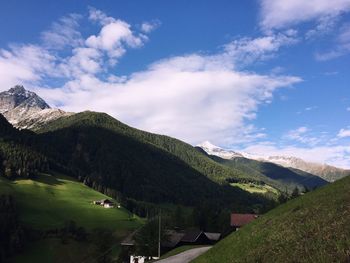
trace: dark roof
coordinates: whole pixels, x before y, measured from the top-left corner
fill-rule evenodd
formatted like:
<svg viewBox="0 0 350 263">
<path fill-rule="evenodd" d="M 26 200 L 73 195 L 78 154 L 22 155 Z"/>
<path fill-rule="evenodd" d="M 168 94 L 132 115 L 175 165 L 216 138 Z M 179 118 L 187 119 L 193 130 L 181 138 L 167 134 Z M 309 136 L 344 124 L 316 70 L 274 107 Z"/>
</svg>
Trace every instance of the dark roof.
<svg viewBox="0 0 350 263">
<path fill-rule="evenodd" d="M 185 235 L 185 233 L 183 232 L 178 232 L 174 230 L 167 230 L 166 232 L 167 240 L 163 241 L 161 245 L 164 247 L 172 248 L 176 246 L 182 239 Z"/>
<path fill-rule="evenodd" d="M 249 223 L 257 218 L 258 218 L 259 215 L 253 214 L 240 214 L 232 213 L 231 216 L 231 226 L 236 227 L 241 227 Z"/>
<path fill-rule="evenodd" d="M 110 200 L 108 199 L 104 199 L 100 201 L 103 203 L 114 203 Z"/>
<path fill-rule="evenodd" d="M 203 232 L 204 231 L 196 230 L 190 230 L 189 232 L 188 230 L 181 240 L 183 242 L 195 242 L 200 236 Z"/>
<path fill-rule="evenodd" d="M 220 233 L 216 233 L 204 232 L 204 233 L 209 240 L 214 241 L 218 241 L 220 239 L 221 235 Z"/>
<path fill-rule="evenodd" d="M 220 239 L 221 235 L 220 233 L 215 233 L 205 232 L 198 230 L 192 230 L 185 232 L 184 231 L 166 230 L 166 232 L 167 240 L 162 241 L 161 246 L 162 244 L 162 247 L 172 248 L 178 245 L 179 242 L 196 242 L 199 237 L 203 234 L 210 240 L 213 241 L 217 241 Z M 123 246 L 134 246 L 135 244 L 134 238 L 138 230 L 136 230 L 126 237 L 120 244 Z"/>
</svg>

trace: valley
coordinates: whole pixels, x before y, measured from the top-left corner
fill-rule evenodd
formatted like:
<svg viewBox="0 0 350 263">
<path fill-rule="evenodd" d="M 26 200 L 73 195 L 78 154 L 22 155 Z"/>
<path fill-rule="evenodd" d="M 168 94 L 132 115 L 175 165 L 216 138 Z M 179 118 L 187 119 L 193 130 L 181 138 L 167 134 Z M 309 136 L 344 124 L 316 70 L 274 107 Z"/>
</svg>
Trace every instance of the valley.
<svg viewBox="0 0 350 263">
<path fill-rule="evenodd" d="M 225 236 L 233 231 L 229 219 L 231 213 L 264 214 L 254 225 L 271 215 L 271 221 L 277 211 L 294 209 L 292 204 L 299 201 L 307 207 L 314 205 L 307 197 L 337 187 L 315 174 L 284 165 L 221 149 L 209 143 L 196 147 L 171 137 L 151 133 L 130 127 L 104 113 L 88 111 L 71 114 L 55 110 L 52 118 L 49 106 L 38 96 L 18 86 L 2 94 L 6 102 L 1 108 L 13 107 L 14 102 L 24 101 L 13 108 L 11 112 L 24 110 L 25 114 L 19 119 L 14 120 L 9 112 L 0 117 L 0 194 L 5 199 L 13 199 L 16 207 L 14 215 L 18 217 L 17 226 L 31 242 L 27 243 L 19 235 L 22 252 L 10 259 L 14 262 L 25 262 L 29 259 L 38 262 L 50 262 L 71 261 L 95 262 L 101 253 L 106 260 L 126 260 L 132 251 L 120 245 L 121 241 L 135 231 L 144 231 L 144 238 L 150 238 L 146 228 L 152 227 L 162 209 L 164 228 L 168 231 L 188 231 L 199 229 Z M 250 228 L 250 224 L 237 233 L 232 233 L 198 260 L 212 259 L 210 255 L 234 237 L 242 235 Z M 104 199 L 114 202 L 113 208 L 106 208 L 92 203 Z M 135 249 L 141 253 L 155 253 L 155 247 L 144 250 L 139 242 Z M 172 256 L 188 246 L 179 246 L 167 253 Z M 227 257 L 222 252 L 218 259 L 228 261 L 231 254 Z M 21 129 L 13 127 L 9 121 L 18 126 L 23 125 Z M 188 247 L 205 244 L 189 243 Z M 326 202 L 318 196 L 321 205 Z M 86 246 L 90 252 L 83 252 Z M 41 250 L 46 252 L 38 255 Z M 344 188 L 339 193 L 344 193 Z"/>
<path fill-rule="evenodd" d="M 97 1 L 18 0 L 0 2 L 0 263 L 335 263 L 350 263 L 350 0 L 300 0 L 134 1 Z"/>
</svg>

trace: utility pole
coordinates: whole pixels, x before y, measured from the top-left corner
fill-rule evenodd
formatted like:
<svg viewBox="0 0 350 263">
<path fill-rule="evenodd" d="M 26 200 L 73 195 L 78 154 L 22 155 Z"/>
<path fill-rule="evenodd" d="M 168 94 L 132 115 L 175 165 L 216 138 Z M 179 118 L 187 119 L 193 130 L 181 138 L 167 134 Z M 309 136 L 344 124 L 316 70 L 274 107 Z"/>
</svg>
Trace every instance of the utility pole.
<svg viewBox="0 0 350 263">
<path fill-rule="evenodd" d="M 159 219 L 159 226 L 158 241 L 158 258 L 160 258 L 161 242 L 161 210 L 160 208 Z"/>
</svg>

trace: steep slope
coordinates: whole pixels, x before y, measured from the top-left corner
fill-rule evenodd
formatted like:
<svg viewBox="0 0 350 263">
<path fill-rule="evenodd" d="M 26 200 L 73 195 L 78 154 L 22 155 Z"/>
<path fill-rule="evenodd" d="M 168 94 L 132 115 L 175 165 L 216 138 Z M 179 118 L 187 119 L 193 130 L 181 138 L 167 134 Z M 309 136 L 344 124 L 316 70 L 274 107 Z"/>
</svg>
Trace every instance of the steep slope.
<svg viewBox="0 0 350 263">
<path fill-rule="evenodd" d="M 301 189 L 305 188 L 312 189 L 326 184 L 328 182 L 312 174 L 307 173 L 303 171 L 291 168 L 287 168 L 277 165 L 273 163 L 253 160 L 242 157 L 237 157 L 229 160 L 225 159 L 215 156 L 211 156 L 212 159 L 226 166 L 231 167 L 235 169 L 243 171 L 252 175 L 258 180 L 277 188 L 282 191 L 288 190 L 291 191 L 296 187 L 298 187 Z"/>
<path fill-rule="evenodd" d="M 13 128 L 10 130 L 16 134 L 0 141 L 0 159 L 2 160 L 0 168 L 0 175 L 10 178 L 22 177 L 29 178 L 34 177 L 38 172 L 57 171 L 68 173 L 93 188 L 105 193 L 122 198 L 131 198 L 138 201 L 156 203 L 171 203 L 192 206 L 197 206 L 205 202 L 214 203 L 221 207 L 227 206 L 244 211 L 251 210 L 254 205 L 263 207 L 268 201 L 261 197 L 249 194 L 239 189 L 235 189 L 227 185 L 220 185 L 214 182 L 175 156 L 166 151 L 146 142 L 142 142 L 131 137 L 100 127 L 87 125 L 73 126 L 47 133 L 37 134 L 27 131 L 19 131 Z M 92 116 L 101 116 L 97 113 Z"/>
<path fill-rule="evenodd" d="M 165 202 L 194 206 L 207 202 L 215 203 L 219 206 L 229 205 L 245 210 L 255 204 L 264 202 L 260 198 L 250 195 L 239 189 L 232 188 L 227 185 L 220 185 L 210 179 L 221 181 L 225 174 L 235 176 L 235 173 L 203 156 L 189 145 L 168 137 L 151 134 L 131 128 L 104 114 L 89 112 L 75 114 L 67 118 L 62 118 L 47 125 L 46 131 L 38 136 L 45 147 L 41 149 L 49 157 L 71 168 L 72 173 L 79 172 L 86 182 L 96 189 L 107 187 L 114 189 L 126 196 L 134 199 L 156 203 Z M 163 145 L 174 150 L 168 151 L 158 145 Z M 47 129 L 53 130 L 48 133 Z"/>
<path fill-rule="evenodd" d="M 17 132 L 16 131 L 13 127 L 6 119 L 1 113 L 0 116 L 0 136 L 5 137 L 3 136 L 8 136 L 13 134 Z"/>
<path fill-rule="evenodd" d="M 31 145 L 26 143 L 26 142 L 30 136 L 31 138 L 33 134 L 29 131 L 20 131 L 16 129 L 0 114 L 0 176 L 4 176 L 8 178 L 12 178 L 18 176 L 27 178 L 32 176 L 38 171 L 48 171 L 48 162 L 46 157 L 41 153 L 34 149 Z"/>
<path fill-rule="evenodd" d="M 253 160 L 264 162 L 268 162 L 276 164 L 288 168 L 292 168 L 303 171 L 307 173 L 315 175 L 329 182 L 333 182 L 334 181 L 342 178 L 350 174 L 350 170 L 343 169 L 325 164 L 316 163 L 310 162 L 291 156 L 269 156 L 257 155 L 253 153 L 239 152 L 224 149 L 214 145 L 207 141 L 206 141 L 196 146 L 203 150 L 210 155 L 214 155 L 224 159 L 230 160 L 236 158 L 242 157 Z"/>
<path fill-rule="evenodd" d="M 350 223 L 350 177 L 348 176 L 336 182 L 313 191 L 277 207 L 250 224 L 235 232 L 220 242 L 208 252 L 193 262 L 199 263 L 232 262 L 348 262 L 350 259 Z"/>
<path fill-rule="evenodd" d="M 37 128 L 49 121 L 59 118 L 63 116 L 67 116 L 72 115 L 72 113 L 68 113 L 58 109 L 53 109 L 41 98 L 35 93 L 27 90 L 22 86 L 18 85 L 8 90 L 0 93 L 0 114 L 3 114 L 10 123 L 16 127 L 23 129 L 32 129 Z"/>
<path fill-rule="evenodd" d="M 200 153 L 192 146 L 179 140 L 166 136 L 154 134 L 136 129 L 128 126 L 124 124 L 104 113 L 91 112 L 87 111 L 63 118 L 50 122 L 44 127 L 38 130 L 39 133 L 46 133 L 52 131 L 56 131 L 67 128 L 82 127 L 87 127 L 107 130 L 113 133 L 125 136 L 146 144 L 155 146 L 177 157 L 191 167 L 215 181 L 218 182 L 225 182 L 225 178 L 248 178 L 250 175 L 235 169 L 230 169 L 217 163 Z"/>
</svg>

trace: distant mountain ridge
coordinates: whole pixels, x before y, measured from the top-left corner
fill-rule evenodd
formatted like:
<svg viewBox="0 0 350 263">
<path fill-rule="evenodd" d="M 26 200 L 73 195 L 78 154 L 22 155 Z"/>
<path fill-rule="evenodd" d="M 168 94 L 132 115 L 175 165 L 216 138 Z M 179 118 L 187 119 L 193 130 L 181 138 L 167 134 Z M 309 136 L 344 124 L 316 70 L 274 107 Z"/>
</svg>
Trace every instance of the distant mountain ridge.
<svg viewBox="0 0 350 263">
<path fill-rule="evenodd" d="M 227 150 L 220 147 L 214 145 L 208 141 L 206 141 L 196 146 L 204 150 L 207 154 L 217 156 L 223 159 L 230 160 L 243 157 L 248 159 L 253 160 L 264 162 L 268 162 L 272 163 L 288 168 L 292 168 L 296 169 L 312 174 L 316 175 L 327 181 L 332 182 L 336 180 L 340 179 L 350 174 L 350 170 L 348 170 L 336 167 L 330 165 L 311 162 L 308 162 L 300 158 L 295 157 L 291 156 L 265 156 L 242 152 L 238 152 L 231 150 Z"/>
<path fill-rule="evenodd" d="M 69 113 L 59 109 L 55 109 L 50 107 L 44 100 L 35 93 L 27 90 L 21 85 L 17 85 L 8 90 L 0 93 L 0 114 L 4 115 L 9 122 L 14 126 L 18 128 L 25 129 L 36 129 L 43 125 L 47 122 L 57 119 L 63 116 L 68 116 L 74 113 Z"/>
<path fill-rule="evenodd" d="M 246 183 L 256 183 L 258 184 L 263 183 L 278 189 L 283 192 L 292 192 L 297 187 L 302 190 L 307 189 L 313 189 L 327 184 L 327 181 L 315 175 L 296 169 L 288 167 L 284 167 L 274 163 L 245 158 L 241 155 L 235 154 L 233 158 L 229 159 L 222 158 L 216 155 L 210 155 L 201 148 L 197 147 L 198 150 L 213 160 L 231 169 L 234 169 L 250 175 L 249 178 L 242 179 L 228 178 L 228 181 L 233 183 L 237 182 Z"/>
</svg>

